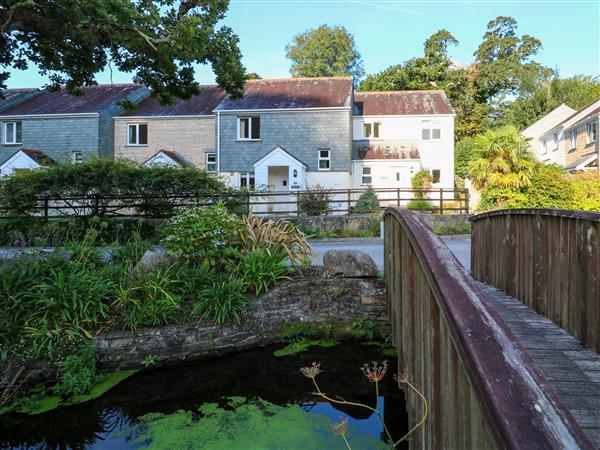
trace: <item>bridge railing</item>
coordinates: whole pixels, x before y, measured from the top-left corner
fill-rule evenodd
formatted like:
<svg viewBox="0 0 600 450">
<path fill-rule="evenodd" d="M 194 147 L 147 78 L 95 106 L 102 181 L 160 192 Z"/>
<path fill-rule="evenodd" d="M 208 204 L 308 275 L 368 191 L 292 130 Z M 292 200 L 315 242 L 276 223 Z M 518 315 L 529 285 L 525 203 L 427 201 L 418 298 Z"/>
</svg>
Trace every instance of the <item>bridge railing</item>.
<svg viewBox="0 0 600 450">
<path fill-rule="evenodd" d="M 570 333 L 580 339 L 583 345 L 600 353 L 600 213 L 566 210 L 532 209 L 509 209 L 483 213 L 472 218 L 472 270 L 474 278 L 497 288 L 522 301 L 540 314 L 544 315 Z"/>
<path fill-rule="evenodd" d="M 441 240 L 430 231 L 417 215 L 408 210 L 389 208 L 385 214 L 385 276 L 395 344 L 398 351 L 400 369 L 407 368 L 409 378 L 424 394 L 428 401 L 430 414 L 426 423 L 409 442 L 412 449 L 490 449 L 494 448 L 529 449 L 593 448 L 568 411 L 561 406 L 554 392 L 495 310 L 489 306 L 490 301 Z M 407 400 L 410 420 L 418 420 L 423 412 L 423 406 L 416 397 L 409 394 Z"/>
</svg>

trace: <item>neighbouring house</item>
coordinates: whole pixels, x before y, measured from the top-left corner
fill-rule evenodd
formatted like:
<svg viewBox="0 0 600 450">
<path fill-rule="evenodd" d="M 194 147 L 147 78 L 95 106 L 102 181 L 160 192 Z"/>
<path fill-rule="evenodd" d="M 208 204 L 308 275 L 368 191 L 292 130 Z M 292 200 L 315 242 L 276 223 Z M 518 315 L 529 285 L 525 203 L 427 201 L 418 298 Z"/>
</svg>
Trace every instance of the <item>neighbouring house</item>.
<svg viewBox="0 0 600 450">
<path fill-rule="evenodd" d="M 59 163 L 68 161 L 77 162 L 92 157 L 97 157 L 110 159 L 114 158 L 114 143 L 112 118 L 122 111 L 121 101 L 137 102 L 148 95 L 147 88 L 133 84 L 114 84 L 112 85 L 99 85 L 82 88 L 83 95 L 75 96 L 63 90 L 55 92 L 42 90 L 19 102 L 13 102 L 7 106 L 0 106 L 0 129 L 2 134 L 0 144 L 0 165 L 13 156 L 20 148 L 33 149 L 43 153 L 48 158 Z"/>
<path fill-rule="evenodd" d="M 216 134 L 214 109 L 225 97 L 225 92 L 216 85 L 201 85 L 199 95 L 186 100 L 179 100 L 170 105 L 162 105 L 154 99 L 149 97 L 142 100 L 134 111 L 122 113 L 114 118 L 114 145 L 116 157 L 129 159 L 139 163 L 154 163 L 179 164 L 183 161 L 191 162 L 195 166 L 216 172 L 215 138 Z"/>
<path fill-rule="evenodd" d="M 33 149 L 21 148 L 13 153 L 9 158 L 0 165 L 0 176 L 11 176 L 20 173 L 36 169 L 57 163 L 51 158 L 50 158 L 44 153 L 38 150 Z"/>
<path fill-rule="evenodd" d="M 454 188 L 454 123 L 455 113 L 444 92 L 440 90 L 424 90 L 418 91 L 358 92 L 354 93 L 352 169 L 354 188 L 365 188 L 371 185 L 380 188 L 410 188 L 412 176 L 420 170 L 430 171 L 433 179 L 432 188 Z"/>
<path fill-rule="evenodd" d="M 575 112 L 543 134 L 538 140 L 541 150 L 541 161 L 545 163 L 557 163 L 566 171 L 573 172 L 587 170 L 597 170 L 598 164 L 598 124 L 600 113 L 600 98 L 592 103 Z"/>
<path fill-rule="evenodd" d="M 171 150 L 160 150 L 141 164 L 144 166 L 152 166 L 157 165 L 161 166 L 182 167 L 191 167 L 195 165 L 192 162 L 176 152 Z"/>
<path fill-rule="evenodd" d="M 534 123 L 524 130 L 523 129 L 522 135 L 530 139 L 530 147 L 537 159 L 545 163 L 555 163 L 564 166 L 566 161 L 564 152 L 557 151 L 560 144 L 558 144 L 560 131 L 558 130 L 554 133 L 550 135 L 550 139 L 548 141 L 541 139 L 544 135 L 577 112 L 574 109 L 564 104 L 562 104 Z M 554 149 L 553 134 L 556 134 L 557 148 Z"/>
</svg>

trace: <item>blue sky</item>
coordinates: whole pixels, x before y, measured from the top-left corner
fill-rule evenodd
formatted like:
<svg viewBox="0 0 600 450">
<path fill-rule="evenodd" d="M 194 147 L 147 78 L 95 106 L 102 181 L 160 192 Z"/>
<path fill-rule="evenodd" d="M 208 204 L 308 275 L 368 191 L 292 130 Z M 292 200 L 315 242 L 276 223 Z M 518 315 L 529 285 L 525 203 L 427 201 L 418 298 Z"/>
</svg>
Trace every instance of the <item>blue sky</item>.
<svg viewBox="0 0 600 450">
<path fill-rule="evenodd" d="M 535 59 L 548 67 L 558 68 L 562 76 L 581 74 L 600 75 L 600 0 L 526 1 L 459 1 L 347 0 L 231 0 L 230 9 L 224 22 L 238 34 L 244 63 L 249 72 L 255 72 L 264 77 L 289 77 L 289 62 L 285 56 L 285 46 L 296 33 L 324 24 L 345 26 L 354 36 L 367 73 L 373 73 L 421 54 L 424 40 L 440 28 L 447 28 L 459 41 L 459 45 L 450 51 L 452 57 L 458 64 L 466 64 L 472 61 L 474 51 L 480 43 L 488 21 L 501 14 L 517 18 L 520 33 L 529 34 L 541 40 L 544 47 Z M 32 65 L 26 72 L 14 71 L 8 82 L 9 87 L 41 86 L 47 82 Z M 214 77 L 209 67 L 198 67 L 197 80 L 204 83 L 214 81 Z M 131 82 L 131 74 L 114 72 L 112 82 Z M 99 83 L 111 82 L 108 72 L 97 75 Z"/>
</svg>

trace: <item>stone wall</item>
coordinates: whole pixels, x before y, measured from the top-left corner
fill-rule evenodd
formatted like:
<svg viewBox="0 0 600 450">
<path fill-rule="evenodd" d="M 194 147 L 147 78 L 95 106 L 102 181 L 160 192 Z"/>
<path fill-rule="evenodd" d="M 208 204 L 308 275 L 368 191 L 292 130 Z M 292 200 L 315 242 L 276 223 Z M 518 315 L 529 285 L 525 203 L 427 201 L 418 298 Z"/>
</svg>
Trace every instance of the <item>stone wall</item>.
<svg viewBox="0 0 600 450">
<path fill-rule="evenodd" d="M 438 214 L 432 214 L 422 213 L 418 215 L 430 228 L 437 227 L 457 227 L 470 226 L 469 217 L 472 215 L 464 214 L 446 214 L 442 215 Z"/>
<path fill-rule="evenodd" d="M 282 341 L 282 330 L 287 324 L 303 322 L 308 323 L 328 322 L 333 324 L 339 337 L 350 336 L 352 320 L 367 316 L 384 330 L 388 329 L 387 312 L 383 279 L 350 279 L 315 277 L 282 284 L 251 302 L 248 318 L 239 325 L 218 326 L 208 321 L 200 321 L 187 324 L 144 329 L 134 332 L 120 331 L 100 335 L 94 338 L 94 344 L 100 351 L 100 369 L 107 370 L 122 368 L 140 368 L 145 358 L 152 357 L 156 364 L 174 363 L 184 360 L 215 356 L 244 350 Z"/>
<path fill-rule="evenodd" d="M 295 223 L 302 229 L 306 231 L 317 232 L 331 232 L 354 231 L 364 231 L 378 229 L 381 215 L 364 215 L 332 216 L 314 216 L 286 217 L 285 219 Z"/>
</svg>

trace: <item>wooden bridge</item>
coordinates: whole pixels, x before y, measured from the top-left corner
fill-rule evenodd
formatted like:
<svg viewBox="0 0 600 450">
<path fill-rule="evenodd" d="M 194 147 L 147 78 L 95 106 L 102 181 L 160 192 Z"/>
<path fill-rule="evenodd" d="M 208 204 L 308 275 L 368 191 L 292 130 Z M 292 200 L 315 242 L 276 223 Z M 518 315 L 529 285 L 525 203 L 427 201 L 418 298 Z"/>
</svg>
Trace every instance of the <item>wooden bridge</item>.
<svg viewBox="0 0 600 450">
<path fill-rule="evenodd" d="M 440 239 L 410 210 L 391 208 L 385 212 L 385 272 L 395 344 L 398 351 L 400 368 L 408 370 L 409 378 L 422 389 L 429 404 L 429 418 L 409 443 L 412 449 L 600 449 L 600 266 L 600 214 L 557 210 L 505 210 L 482 214 L 473 218 L 471 276 Z M 423 405 L 415 398 L 408 396 L 409 416 L 415 421 L 421 417 Z"/>
</svg>

